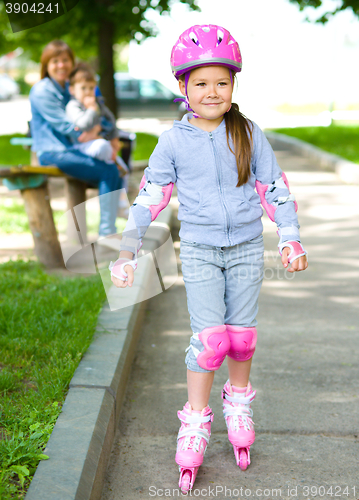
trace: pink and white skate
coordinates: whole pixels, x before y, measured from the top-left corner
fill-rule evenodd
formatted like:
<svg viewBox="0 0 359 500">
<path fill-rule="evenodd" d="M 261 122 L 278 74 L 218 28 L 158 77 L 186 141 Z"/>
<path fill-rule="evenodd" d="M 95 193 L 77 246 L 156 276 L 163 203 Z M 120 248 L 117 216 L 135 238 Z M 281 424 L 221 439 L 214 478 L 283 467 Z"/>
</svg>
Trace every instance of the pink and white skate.
<svg viewBox="0 0 359 500">
<path fill-rule="evenodd" d="M 181 421 L 181 425 L 177 439 L 177 450 L 175 459 L 179 467 L 180 473 L 179 486 L 184 494 L 191 490 L 195 481 L 198 470 L 203 461 L 203 459 L 211 434 L 211 423 L 213 419 L 212 411 L 209 406 L 205 407 L 202 411 L 193 411 L 190 404 L 187 402 L 182 411 L 178 411 L 178 417 Z"/>
<path fill-rule="evenodd" d="M 242 470 L 246 470 L 250 462 L 250 446 L 255 442 L 255 436 L 254 425 L 252 420 L 253 412 L 249 406 L 254 399 L 257 391 L 253 391 L 250 382 L 246 389 L 240 389 L 230 384 L 229 379 L 224 386 L 222 393 L 223 405 L 223 411 L 228 431 L 228 437 L 233 446 L 235 456 L 237 464 Z"/>
</svg>

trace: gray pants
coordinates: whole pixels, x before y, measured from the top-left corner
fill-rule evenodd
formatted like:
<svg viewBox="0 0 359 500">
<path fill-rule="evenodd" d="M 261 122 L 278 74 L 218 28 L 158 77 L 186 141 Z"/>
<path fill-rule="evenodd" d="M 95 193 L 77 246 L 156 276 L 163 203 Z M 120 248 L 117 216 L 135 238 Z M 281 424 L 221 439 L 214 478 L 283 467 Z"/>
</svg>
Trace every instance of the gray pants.
<svg viewBox="0 0 359 500">
<path fill-rule="evenodd" d="M 186 289 L 188 309 L 190 314 L 191 328 L 194 334 L 191 339 L 186 358 L 186 363 L 189 370 L 197 372 L 209 372 L 199 366 L 195 354 L 204 350 L 203 343 L 196 337 L 204 328 L 228 324 L 241 327 L 252 327 L 257 325 L 256 317 L 258 310 L 258 298 L 263 278 L 263 257 L 264 251 L 263 236 L 261 235 L 256 238 L 247 242 L 230 247 L 217 247 L 181 240 L 180 258 L 182 262 L 182 271 Z"/>
</svg>

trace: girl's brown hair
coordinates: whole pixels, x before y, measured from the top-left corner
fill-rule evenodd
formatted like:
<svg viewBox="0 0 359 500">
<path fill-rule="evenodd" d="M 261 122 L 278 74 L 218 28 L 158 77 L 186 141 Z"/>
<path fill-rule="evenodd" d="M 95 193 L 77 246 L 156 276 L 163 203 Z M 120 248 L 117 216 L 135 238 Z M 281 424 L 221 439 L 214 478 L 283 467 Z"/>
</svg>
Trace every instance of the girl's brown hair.
<svg viewBox="0 0 359 500">
<path fill-rule="evenodd" d="M 61 53 L 66 52 L 69 56 L 73 63 L 73 65 L 75 61 L 74 54 L 72 50 L 64 41 L 60 40 L 53 40 L 45 47 L 42 53 L 40 63 L 41 61 L 41 79 L 49 76 L 47 70 L 48 64 L 51 59 L 60 55 Z"/>
<path fill-rule="evenodd" d="M 231 109 L 223 116 L 225 116 L 227 143 L 230 150 L 235 156 L 236 160 L 238 175 L 238 182 L 236 188 L 247 183 L 251 175 L 251 166 L 252 148 L 253 140 L 252 136 L 253 130 L 253 123 L 243 115 L 239 110 L 238 104 L 232 103 Z M 230 138 L 232 139 L 234 150 L 233 152 L 230 142 Z"/>
</svg>

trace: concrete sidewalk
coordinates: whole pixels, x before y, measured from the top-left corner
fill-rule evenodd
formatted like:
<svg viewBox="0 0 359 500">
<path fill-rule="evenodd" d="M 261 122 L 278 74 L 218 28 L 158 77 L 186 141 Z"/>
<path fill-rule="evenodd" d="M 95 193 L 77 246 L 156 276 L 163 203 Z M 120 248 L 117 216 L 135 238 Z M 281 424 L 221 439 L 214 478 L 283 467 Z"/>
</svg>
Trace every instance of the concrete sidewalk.
<svg viewBox="0 0 359 500">
<path fill-rule="evenodd" d="M 276 152 L 279 163 L 285 171 L 298 201 L 302 240 L 309 253 L 310 268 L 305 272 L 294 275 L 284 272 L 277 254 L 275 225 L 265 218 L 265 279 L 261 293 L 258 331 L 259 338 L 251 375 L 252 386 L 257 390 L 257 397 L 253 405 L 257 439 L 251 450 L 252 463 L 244 473 L 236 465 L 231 445 L 228 441 L 222 411 L 221 389 L 228 375 L 224 365 L 216 374 L 210 402 L 214 412 L 211 441 L 191 495 L 198 498 L 267 499 L 359 498 L 358 461 L 358 433 L 359 411 L 357 354 L 359 346 L 359 186 L 344 185 L 335 174 L 316 170 L 308 159 L 292 152 L 289 147 Z M 190 332 L 184 285 L 181 276 L 170 289 L 149 301 L 138 349 L 133 365 L 102 495 L 102 500 L 153 498 L 181 496 L 178 489 L 178 470 L 174 459 L 179 422 L 176 413 L 187 400 L 184 351 L 189 342 Z M 178 242 L 178 227 L 174 227 L 172 237 Z"/>
</svg>

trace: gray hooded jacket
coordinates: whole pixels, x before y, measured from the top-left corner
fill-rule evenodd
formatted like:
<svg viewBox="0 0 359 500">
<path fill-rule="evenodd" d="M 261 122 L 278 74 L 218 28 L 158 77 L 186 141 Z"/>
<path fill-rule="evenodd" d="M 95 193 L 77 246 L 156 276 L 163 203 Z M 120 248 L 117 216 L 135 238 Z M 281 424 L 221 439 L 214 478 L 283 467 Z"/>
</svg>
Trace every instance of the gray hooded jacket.
<svg viewBox="0 0 359 500">
<path fill-rule="evenodd" d="M 190 114 L 186 114 L 181 121 L 175 121 L 172 128 L 162 134 L 145 170 L 146 181 L 163 187 L 171 183 L 176 184 L 179 204 L 178 218 L 181 222 L 180 237 L 188 241 L 220 247 L 229 247 L 258 237 L 263 229 L 261 218 L 263 214 L 260 197 L 255 190 L 256 180 L 266 185 L 270 185 L 282 177 L 282 171 L 278 165 L 273 150 L 261 129 L 253 122 L 253 150 L 251 166 L 252 173 L 248 182 L 237 188 L 238 176 L 235 156 L 229 149 L 227 143 L 225 119 L 213 132 L 207 132 L 189 123 Z M 288 228 L 281 241 L 298 240 L 298 221 L 293 200 L 277 205 L 275 213 L 275 222 L 279 228 Z M 134 236 L 133 225 L 137 227 L 139 239 L 143 237 L 151 221 L 151 213 L 148 207 L 139 204 L 135 201 L 130 210 L 130 218 L 123 235 Z M 286 198 L 290 192 L 284 185 L 266 193 L 266 200 L 270 205 L 280 197 Z M 140 191 L 140 195 L 147 196 L 146 185 Z M 124 243 L 122 250 L 134 250 Z"/>
</svg>

